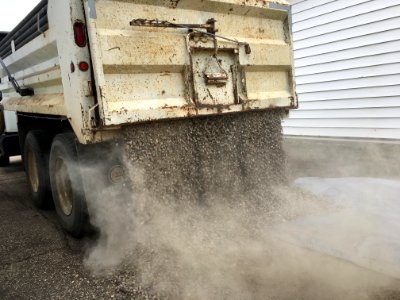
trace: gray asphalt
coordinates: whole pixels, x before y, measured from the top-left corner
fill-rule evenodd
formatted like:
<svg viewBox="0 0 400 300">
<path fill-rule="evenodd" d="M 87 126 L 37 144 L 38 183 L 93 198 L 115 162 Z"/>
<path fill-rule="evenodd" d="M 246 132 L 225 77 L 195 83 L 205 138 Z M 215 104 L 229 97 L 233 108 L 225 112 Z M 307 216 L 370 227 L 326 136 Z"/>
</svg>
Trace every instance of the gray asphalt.
<svg viewBox="0 0 400 300">
<path fill-rule="evenodd" d="M 84 268 L 83 263 L 85 248 L 92 242 L 88 239 L 84 240 L 76 240 L 65 234 L 58 224 L 54 211 L 39 211 L 31 205 L 25 175 L 20 160 L 14 160 L 9 168 L 0 168 L 0 299 L 109 299 L 113 298 L 122 299 L 144 299 L 153 298 L 136 283 L 135 270 L 118 272 L 108 276 L 94 276 Z"/>
<path fill-rule="evenodd" d="M 99 276 L 93 275 L 83 265 L 85 250 L 93 241 L 89 238 L 79 240 L 72 238 L 64 232 L 59 225 L 54 211 L 40 211 L 34 208 L 31 204 L 24 172 L 20 160 L 14 160 L 10 167 L 0 168 L 0 299 L 146 299 L 157 298 L 148 290 L 142 289 L 133 269 L 117 271 L 111 274 Z M 373 299 L 400 299 L 399 293 L 393 290 L 394 285 L 390 285 L 389 290 L 376 295 Z M 348 271 L 357 267 L 340 262 L 340 269 L 336 265 L 331 274 L 335 274 L 339 270 L 347 269 L 342 274 L 352 274 Z M 318 265 L 324 265 L 327 258 L 320 258 Z M 369 280 L 376 281 L 378 277 L 374 274 Z"/>
</svg>

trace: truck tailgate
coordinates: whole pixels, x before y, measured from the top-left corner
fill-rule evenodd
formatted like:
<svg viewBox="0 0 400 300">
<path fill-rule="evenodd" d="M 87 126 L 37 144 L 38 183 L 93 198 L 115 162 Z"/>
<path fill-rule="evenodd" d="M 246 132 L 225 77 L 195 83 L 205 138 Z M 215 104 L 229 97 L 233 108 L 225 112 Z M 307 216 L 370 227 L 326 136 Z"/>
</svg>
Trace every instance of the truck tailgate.
<svg viewBox="0 0 400 300">
<path fill-rule="evenodd" d="M 235 112 L 280 107 L 292 108 L 298 105 L 294 90 L 293 71 L 292 44 L 288 21 L 288 6 L 272 1 L 207 0 L 203 1 L 181 0 L 128 0 L 124 1 L 108 0 L 88 0 L 85 5 L 93 66 L 96 84 L 100 115 L 104 126 L 108 126 L 155 120 Z"/>
</svg>

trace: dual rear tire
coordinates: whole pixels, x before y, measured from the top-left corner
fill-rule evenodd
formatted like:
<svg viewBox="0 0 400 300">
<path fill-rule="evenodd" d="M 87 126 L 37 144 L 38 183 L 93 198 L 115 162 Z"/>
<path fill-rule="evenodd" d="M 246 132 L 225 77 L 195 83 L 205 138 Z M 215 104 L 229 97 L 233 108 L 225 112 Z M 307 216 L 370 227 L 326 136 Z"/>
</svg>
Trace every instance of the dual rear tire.
<svg viewBox="0 0 400 300">
<path fill-rule="evenodd" d="M 45 132 L 38 130 L 28 132 L 25 140 L 24 151 L 23 158 L 24 156 L 24 164 L 26 172 L 29 189 L 34 206 L 41 209 L 47 209 L 51 207 L 52 203 L 48 168 L 49 154 L 51 142 L 46 136 Z"/>
<path fill-rule="evenodd" d="M 42 209 L 46 209 L 54 205 L 62 227 L 72 235 L 78 237 L 84 233 L 88 223 L 87 210 L 79 164 L 76 143 L 76 136 L 72 133 L 63 133 L 56 136 L 53 141 L 49 139 L 44 131 L 30 131 L 25 139 L 24 154 L 24 162 L 30 191 L 34 205 L 38 208 Z"/>
<path fill-rule="evenodd" d="M 74 236 L 80 236 L 84 233 L 87 226 L 88 220 L 85 196 L 80 169 L 76 145 L 76 139 L 73 133 L 58 134 L 53 141 L 50 153 L 49 166 L 50 182 L 55 208 L 60 221 L 64 229 Z"/>
</svg>

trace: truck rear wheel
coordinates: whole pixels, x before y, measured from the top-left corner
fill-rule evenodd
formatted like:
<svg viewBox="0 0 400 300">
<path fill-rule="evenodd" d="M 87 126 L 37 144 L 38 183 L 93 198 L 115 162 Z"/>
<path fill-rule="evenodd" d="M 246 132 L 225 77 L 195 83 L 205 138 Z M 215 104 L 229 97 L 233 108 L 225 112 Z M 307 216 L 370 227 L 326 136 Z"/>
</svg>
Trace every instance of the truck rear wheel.
<svg viewBox="0 0 400 300">
<path fill-rule="evenodd" d="M 81 236 L 86 228 L 88 219 L 84 193 L 76 146 L 76 136 L 72 133 L 64 133 L 56 136 L 52 144 L 50 156 L 50 165 L 49 163 L 51 185 L 54 202 L 57 214 L 64 229 L 74 236 Z"/>
<path fill-rule="evenodd" d="M 43 131 L 35 130 L 28 133 L 25 140 L 24 153 L 24 163 L 29 187 L 33 203 L 36 207 L 42 209 L 50 207 L 52 203 L 48 167 L 49 162 L 50 140 Z"/>
</svg>

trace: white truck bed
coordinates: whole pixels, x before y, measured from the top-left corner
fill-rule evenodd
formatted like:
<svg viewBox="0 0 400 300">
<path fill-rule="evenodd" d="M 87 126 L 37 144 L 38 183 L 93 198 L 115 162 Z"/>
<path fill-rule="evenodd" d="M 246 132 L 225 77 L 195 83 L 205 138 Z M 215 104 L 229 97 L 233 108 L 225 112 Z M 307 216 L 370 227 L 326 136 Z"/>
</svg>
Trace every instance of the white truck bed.
<svg viewBox="0 0 400 300">
<path fill-rule="evenodd" d="M 297 106 L 293 76 L 292 44 L 288 16 L 288 6 L 282 1 L 257 1 L 215 0 L 199 1 L 183 0 L 179 1 L 145 0 L 120 1 L 110 0 L 74 0 L 64 1 L 48 0 L 48 29 L 19 49 L 12 49 L 12 54 L 2 58 L 20 85 L 33 88 L 36 94 L 31 97 L 22 97 L 15 92 L 4 71 L 0 68 L 0 90 L 3 94 L 3 104 L 6 110 L 25 113 L 60 117 L 68 120 L 81 143 L 92 143 L 107 140 L 119 126 L 133 123 L 274 108 L 292 108 Z M 87 24 L 87 44 L 79 48 L 74 42 L 73 24 L 76 20 Z M 203 25 L 215 18 L 215 28 L 205 27 L 190 30 L 181 24 Z M 78 70 L 79 62 L 88 62 L 90 69 L 85 72 Z M 170 26 L 161 26 L 165 20 Z"/>
</svg>

